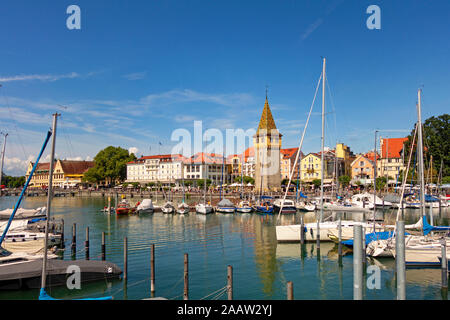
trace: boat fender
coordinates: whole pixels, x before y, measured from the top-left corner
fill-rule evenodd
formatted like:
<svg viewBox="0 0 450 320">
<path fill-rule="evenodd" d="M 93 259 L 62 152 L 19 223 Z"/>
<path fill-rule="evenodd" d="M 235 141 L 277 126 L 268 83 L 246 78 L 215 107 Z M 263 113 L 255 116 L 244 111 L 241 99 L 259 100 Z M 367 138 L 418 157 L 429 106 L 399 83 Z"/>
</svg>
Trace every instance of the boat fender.
<svg viewBox="0 0 450 320">
<path fill-rule="evenodd" d="M 314 238 L 313 233 L 312 227 L 310 230 L 311 237 Z"/>
</svg>

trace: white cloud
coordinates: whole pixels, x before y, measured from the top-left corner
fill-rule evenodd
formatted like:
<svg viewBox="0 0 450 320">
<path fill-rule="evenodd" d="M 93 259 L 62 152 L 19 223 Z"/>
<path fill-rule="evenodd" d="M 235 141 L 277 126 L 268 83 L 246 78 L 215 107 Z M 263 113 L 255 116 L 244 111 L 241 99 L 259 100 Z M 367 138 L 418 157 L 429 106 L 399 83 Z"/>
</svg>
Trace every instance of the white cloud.
<svg viewBox="0 0 450 320">
<path fill-rule="evenodd" d="M 130 147 L 128 150 L 130 155 L 131 153 L 132 155 L 132 153 L 136 155 L 139 150 L 137 147 Z"/>
<path fill-rule="evenodd" d="M 139 80 L 145 78 L 147 73 L 145 72 L 135 72 L 137 73 L 132 73 L 124 75 L 123 77 L 131 81 L 135 80 Z"/>
<path fill-rule="evenodd" d="M 81 75 L 75 72 L 70 72 L 72 73 L 57 75 L 53 75 L 49 74 L 45 75 L 40 74 L 24 75 L 18 75 L 6 77 L 0 77 L 0 82 L 25 81 L 37 80 L 42 81 L 49 81 L 51 82 L 56 81 L 62 79 L 67 79 L 77 78 Z"/>
</svg>

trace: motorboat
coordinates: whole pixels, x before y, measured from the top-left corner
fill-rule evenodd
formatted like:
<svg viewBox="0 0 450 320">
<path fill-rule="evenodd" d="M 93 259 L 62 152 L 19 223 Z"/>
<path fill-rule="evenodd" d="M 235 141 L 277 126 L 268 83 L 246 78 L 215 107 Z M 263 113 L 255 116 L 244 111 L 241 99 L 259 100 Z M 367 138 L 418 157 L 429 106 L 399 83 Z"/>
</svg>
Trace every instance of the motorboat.
<svg viewBox="0 0 450 320">
<path fill-rule="evenodd" d="M 140 202 L 137 203 L 136 211 L 138 214 L 145 213 L 153 213 L 154 211 L 154 207 L 151 199 L 143 199 L 142 202 L 138 203 Z"/>
<path fill-rule="evenodd" d="M 286 198 L 283 202 L 283 199 L 276 199 L 273 204 L 273 209 L 275 213 L 279 213 L 282 206 L 282 214 L 287 214 L 296 213 L 297 210 L 295 204 L 293 200 L 287 199 Z"/>
<path fill-rule="evenodd" d="M 272 214 L 273 212 L 273 208 L 272 199 L 274 198 L 267 196 L 262 196 L 260 201 L 259 202 L 255 207 L 255 211 L 258 213 L 267 214 Z"/>
<path fill-rule="evenodd" d="M 253 209 L 248 201 L 241 201 L 236 208 L 236 212 L 239 213 L 250 213 L 254 210 Z"/>
<path fill-rule="evenodd" d="M 225 198 L 224 197 L 217 205 L 216 212 L 223 213 L 229 213 L 231 214 L 235 212 L 236 208 L 234 204 L 229 200 Z"/>
<path fill-rule="evenodd" d="M 177 210 L 176 210 L 178 214 L 188 214 L 190 210 L 189 204 L 188 206 L 185 202 L 180 203 L 177 207 Z"/>
<path fill-rule="evenodd" d="M 165 214 L 173 214 L 175 212 L 175 208 L 172 202 L 171 201 L 167 201 L 161 208 L 161 211 Z"/>
<path fill-rule="evenodd" d="M 124 215 L 128 214 L 133 213 L 135 212 L 136 208 L 131 207 L 129 203 L 126 199 L 123 199 L 117 206 L 116 210 L 116 214 L 119 215 Z"/>
<path fill-rule="evenodd" d="M 296 209 L 303 212 L 312 212 L 316 210 L 316 205 L 312 203 L 310 203 L 303 201 L 299 201 L 295 203 Z"/>
<path fill-rule="evenodd" d="M 209 214 L 213 212 L 213 207 L 208 203 L 200 203 L 195 206 L 196 213 L 201 214 Z"/>
</svg>

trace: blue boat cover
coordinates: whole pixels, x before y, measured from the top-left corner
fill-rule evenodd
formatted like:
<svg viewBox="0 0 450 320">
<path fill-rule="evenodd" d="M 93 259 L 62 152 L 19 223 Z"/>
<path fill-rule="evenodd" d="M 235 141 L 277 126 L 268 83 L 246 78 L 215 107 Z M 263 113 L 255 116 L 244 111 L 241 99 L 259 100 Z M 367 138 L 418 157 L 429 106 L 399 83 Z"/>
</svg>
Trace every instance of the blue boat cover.
<svg viewBox="0 0 450 320">
<path fill-rule="evenodd" d="M 450 231 L 450 226 L 433 226 L 428 223 L 426 216 L 423 216 L 423 231 L 424 235 L 427 235 L 429 232 L 434 231 Z"/>
<path fill-rule="evenodd" d="M 39 300 L 61 300 L 59 299 L 55 299 L 48 295 L 44 288 L 41 288 L 40 291 Z M 78 299 L 74 299 L 77 300 L 111 300 L 113 299 L 112 296 L 108 296 L 104 297 L 94 298 Z"/>
<path fill-rule="evenodd" d="M 305 196 L 301 191 L 299 195 L 301 196 L 299 197 L 306 198 L 307 198 L 306 194 Z"/>
<path fill-rule="evenodd" d="M 378 232 L 366 234 L 365 239 L 365 241 L 366 245 L 373 241 L 380 240 L 386 240 L 392 237 L 393 233 L 393 231 L 386 231 L 382 232 Z M 341 242 L 345 245 L 351 247 L 353 246 L 353 239 L 352 239 Z M 405 232 L 405 235 L 409 235 L 409 234 Z"/>
</svg>

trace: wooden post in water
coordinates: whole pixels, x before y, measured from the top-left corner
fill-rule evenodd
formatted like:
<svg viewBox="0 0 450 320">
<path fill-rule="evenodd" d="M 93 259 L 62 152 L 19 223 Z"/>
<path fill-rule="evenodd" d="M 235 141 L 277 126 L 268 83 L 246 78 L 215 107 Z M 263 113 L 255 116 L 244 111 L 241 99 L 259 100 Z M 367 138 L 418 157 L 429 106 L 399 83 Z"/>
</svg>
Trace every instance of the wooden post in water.
<svg viewBox="0 0 450 320">
<path fill-rule="evenodd" d="M 189 298 L 189 293 L 188 282 L 189 278 L 188 271 L 188 255 L 186 252 L 184 255 L 184 287 L 183 298 L 184 300 L 188 300 Z"/>
<path fill-rule="evenodd" d="M 85 250 L 85 259 L 88 260 L 89 260 L 89 227 L 86 227 L 86 233 Z"/>
<path fill-rule="evenodd" d="M 65 236 L 65 228 L 64 219 L 62 219 L 62 223 L 61 238 L 60 246 L 61 248 L 65 248 L 65 238 L 64 240 Z"/>
<path fill-rule="evenodd" d="M 447 255 L 446 240 L 444 239 L 442 240 L 441 241 L 442 245 L 441 250 L 441 257 L 442 255 L 441 262 L 442 274 L 441 279 L 442 277 L 441 285 L 442 289 L 448 289 L 448 264 Z"/>
<path fill-rule="evenodd" d="M 406 300 L 406 281 L 405 258 L 405 225 L 404 221 L 396 221 L 396 227 L 397 232 L 396 235 L 396 263 L 397 285 L 397 300 Z"/>
<path fill-rule="evenodd" d="M 341 259 L 343 254 L 342 245 L 342 225 L 341 216 L 339 213 L 339 217 L 338 234 L 338 253 L 339 259 Z"/>
<path fill-rule="evenodd" d="M 231 265 L 228 265 L 227 270 L 227 286 L 228 300 L 233 300 L 233 269 Z"/>
<path fill-rule="evenodd" d="M 353 265 L 353 300 L 363 300 L 363 274 L 362 251 L 362 225 L 354 225 L 354 242 Z"/>
<path fill-rule="evenodd" d="M 105 232 L 102 232 L 102 236 L 101 253 L 101 257 L 102 261 L 105 261 L 106 259 L 106 245 L 105 236 Z"/>
<path fill-rule="evenodd" d="M 303 246 L 305 241 L 304 222 L 304 218 L 302 213 L 300 216 L 301 221 L 300 230 L 300 242 Z"/>
<path fill-rule="evenodd" d="M 123 276 L 124 274 L 123 279 L 126 280 L 127 278 L 128 260 L 128 244 L 127 237 L 125 237 L 124 240 L 124 259 Z"/>
<path fill-rule="evenodd" d="M 151 280 L 151 291 L 152 293 L 155 292 L 155 254 L 155 246 L 153 243 L 151 246 L 151 271 L 151 276 L 150 274 Z"/>
<path fill-rule="evenodd" d="M 72 252 L 72 257 L 75 258 L 76 258 L 76 223 L 73 224 L 72 233 L 72 242 L 71 246 Z"/>
<path fill-rule="evenodd" d="M 292 281 L 288 281 L 290 282 L 287 282 L 287 300 L 293 300 L 293 285 Z"/>
</svg>

